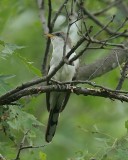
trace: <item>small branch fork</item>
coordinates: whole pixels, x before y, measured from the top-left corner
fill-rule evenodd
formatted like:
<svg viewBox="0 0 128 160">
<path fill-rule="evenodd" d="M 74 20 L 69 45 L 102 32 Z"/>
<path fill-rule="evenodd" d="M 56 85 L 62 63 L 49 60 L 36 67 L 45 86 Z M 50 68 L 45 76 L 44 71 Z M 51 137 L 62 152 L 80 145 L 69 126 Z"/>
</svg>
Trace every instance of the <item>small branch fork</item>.
<svg viewBox="0 0 128 160">
<path fill-rule="evenodd" d="M 12 160 L 19 160 L 20 158 L 21 151 L 25 149 L 32 149 L 39 148 L 43 148 L 47 145 L 36 146 L 28 145 L 29 146 L 24 146 L 25 141 L 27 136 L 29 132 L 29 129 L 24 135 L 20 144 L 17 154 L 15 159 Z"/>
<path fill-rule="evenodd" d="M 104 31 L 108 33 L 110 35 L 116 35 L 114 36 L 119 35 L 121 36 L 119 37 L 128 37 L 128 33 L 122 32 L 124 33 L 117 32 L 116 30 L 116 32 L 111 30 L 110 28 L 103 26 L 105 25 L 100 22 L 102 21 L 100 21 L 95 17 L 97 16 L 95 16 L 91 13 L 84 7 L 83 8 L 83 3 L 77 3 L 78 7 L 82 10 L 83 14 L 89 18 L 97 25 L 102 29 L 104 28 Z M 128 20 L 127 17 L 126 19 Z"/>
<path fill-rule="evenodd" d="M 119 82 L 116 88 L 116 90 L 121 90 L 122 86 L 124 82 L 127 77 L 128 67 L 128 58 L 125 63 L 123 68 L 122 69 L 121 74 L 121 78 L 120 76 Z"/>
<path fill-rule="evenodd" d="M 53 31 L 54 25 L 58 17 L 62 10 L 65 6 L 67 4 L 68 0 L 64 0 L 64 1 L 58 10 L 53 18 L 53 20 L 51 19 L 52 17 L 52 1 L 50 0 L 48 0 L 48 18 L 46 21 L 45 10 L 45 4 L 44 0 L 37 0 L 38 7 L 40 11 L 40 15 L 43 28 L 44 33 L 52 33 Z M 43 75 L 46 75 L 47 73 L 47 63 L 48 55 L 50 47 L 50 38 L 48 38 L 46 42 L 46 46 L 45 50 L 44 55 L 42 66 L 42 71 Z"/>
</svg>

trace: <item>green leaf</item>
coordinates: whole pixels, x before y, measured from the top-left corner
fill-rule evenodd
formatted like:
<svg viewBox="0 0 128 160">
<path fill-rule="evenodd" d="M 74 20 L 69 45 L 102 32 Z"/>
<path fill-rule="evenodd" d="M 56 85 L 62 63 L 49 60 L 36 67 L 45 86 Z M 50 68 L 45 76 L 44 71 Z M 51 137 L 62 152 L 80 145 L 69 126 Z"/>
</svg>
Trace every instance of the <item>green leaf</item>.
<svg viewBox="0 0 128 160">
<path fill-rule="evenodd" d="M 0 45 L 4 46 L 5 42 L 4 41 L 0 39 Z"/>
<path fill-rule="evenodd" d="M 4 48 L 2 51 L 2 53 L 7 54 L 11 54 L 15 52 L 15 51 L 26 47 L 24 46 L 19 46 L 15 44 L 5 43 Z"/>
<path fill-rule="evenodd" d="M 34 66 L 33 67 L 33 62 L 29 61 L 24 57 L 19 54 L 17 54 L 18 58 L 20 58 L 21 62 L 26 65 L 26 66 L 29 70 L 30 71 L 35 75 L 40 76 L 38 77 L 42 77 L 41 71 L 37 68 Z"/>
<path fill-rule="evenodd" d="M 22 109 L 18 108 L 20 107 L 14 106 L 16 107 L 12 106 L 10 108 L 10 118 L 8 122 L 9 125 L 12 129 L 25 131 L 29 129 L 39 128 L 37 127 L 42 126 L 42 123 L 37 120 L 34 116 L 26 112 L 22 111 Z"/>
<path fill-rule="evenodd" d="M 0 95 L 2 95 L 3 94 L 11 88 L 10 84 L 5 81 L 7 80 L 15 77 L 15 75 L 10 75 L 12 74 L 8 75 L 0 75 Z"/>
<path fill-rule="evenodd" d="M 9 56 L 7 55 L 12 55 L 14 53 L 16 53 L 14 52 L 20 49 L 25 48 L 25 46 L 19 46 L 15 44 L 7 43 L 2 40 L 0 40 L 0 45 L 2 45 L 4 47 L 1 52 L 1 54 L 2 52 L 1 57 L 5 59 L 5 57 Z"/>
<path fill-rule="evenodd" d="M 7 80 L 15 77 L 15 75 L 0 75 L 0 81 L 3 80 Z"/>
<path fill-rule="evenodd" d="M 125 122 L 125 127 L 128 131 L 128 120 L 126 121 Z"/>
<path fill-rule="evenodd" d="M 39 153 L 39 160 L 46 160 L 46 154 L 41 151 Z"/>
</svg>

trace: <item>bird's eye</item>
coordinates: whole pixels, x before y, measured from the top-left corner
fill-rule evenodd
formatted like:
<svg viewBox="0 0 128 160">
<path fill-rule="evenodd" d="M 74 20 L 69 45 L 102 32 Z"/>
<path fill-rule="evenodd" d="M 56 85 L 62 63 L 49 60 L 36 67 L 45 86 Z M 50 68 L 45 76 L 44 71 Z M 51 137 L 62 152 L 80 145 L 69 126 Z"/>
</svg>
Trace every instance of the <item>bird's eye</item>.
<svg viewBox="0 0 128 160">
<path fill-rule="evenodd" d="M 62 35 L 60 33 L 56 33 L 57 37 L 58 36 Z"/>
</svg>

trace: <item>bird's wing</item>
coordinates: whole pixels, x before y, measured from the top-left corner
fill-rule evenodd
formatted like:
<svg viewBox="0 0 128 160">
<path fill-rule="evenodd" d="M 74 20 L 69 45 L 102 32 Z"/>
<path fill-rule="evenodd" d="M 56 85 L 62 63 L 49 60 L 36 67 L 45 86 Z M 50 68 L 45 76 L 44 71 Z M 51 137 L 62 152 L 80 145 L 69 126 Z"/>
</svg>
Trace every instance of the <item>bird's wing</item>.
<svg viewBox="0 0 128 160">
<path fill-rule="evenodd" d="M 46 101 L 48 113 L 50 110 L 50 92 L 47 92 L 46 95 Z"/>
<path fill-rule="evenodd" d="M 50 110 L 50 92 L 46 92 L 46 102 L 48 113 Z M 50 64 L 48 67 L 48 72 L 47 70 L 48 74 L 47 72 L 48 75 L 50 68 Z M 49 82 L 49 81 L 47 81 L 47 85 L 51 84 Z"/>
<path fill-rule="evenodd" d="M 61 113 L 64 109 L 69 99 L 70 95 L 70 93 L 63 93 L 65 94 L 64 97 L 61 107 L 60 111 Z"/>
</svg>

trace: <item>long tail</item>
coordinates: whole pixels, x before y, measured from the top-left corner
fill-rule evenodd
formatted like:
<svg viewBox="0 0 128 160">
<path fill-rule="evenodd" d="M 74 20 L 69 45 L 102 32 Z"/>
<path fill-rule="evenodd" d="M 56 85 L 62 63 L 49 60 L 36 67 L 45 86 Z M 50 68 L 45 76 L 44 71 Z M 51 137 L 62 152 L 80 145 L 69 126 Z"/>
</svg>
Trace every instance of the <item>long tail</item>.
<svg viewBox="0 0 128 160">
<path fill-rule="evenodd" d="M 54 109 L 51 109 L 50 112 L 48 122 L 47 128 L 45 136 L 45 139 L 48 143 L 52 141 L 52 137 L 53 138 L 55 134 L 58 121 L 59 115 L 59 109 L 58 111 L 55 107 Z"/>
</svg>

